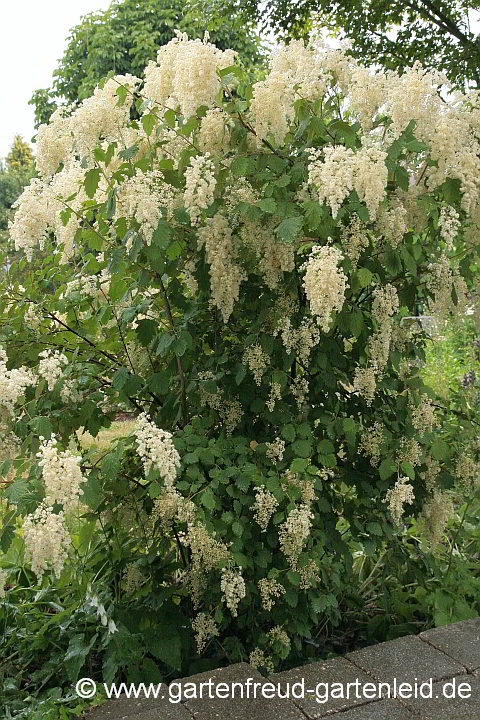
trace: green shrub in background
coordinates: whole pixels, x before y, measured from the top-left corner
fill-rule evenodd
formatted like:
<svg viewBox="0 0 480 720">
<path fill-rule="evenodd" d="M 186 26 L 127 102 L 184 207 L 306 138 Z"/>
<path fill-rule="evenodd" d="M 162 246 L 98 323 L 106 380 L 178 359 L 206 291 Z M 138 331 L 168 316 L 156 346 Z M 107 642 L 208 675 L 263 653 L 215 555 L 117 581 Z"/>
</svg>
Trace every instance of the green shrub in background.
<svg viewBox="0 0 480 720">
<path fill-rule="evenodd" d="M 476 186 L 477 110 L 472 97 L 451 108 L 437 97 L 437 78 L 415 68 L 403 76 L 386 79 L 359 68 L 341 52 L 293 44 L 278 51 L 267 79 L 251 86 L 231 53 L 179 35 L 147 68 L 144 84 L 132 76 L 110 77 L 73 113 L 59 111 L 38 134 L 37 165 L 41 176 L 25 190 L 10 233 L 25 257 L 3 284 L 0 367 L 6 514 L 1 537 L 7 687 L 20 692 L 60 691 L 86 672 L 109 681 L 124 675 L 131 681 L 159 681 L 241 659 L 268 670 L 348 647 L 345 621 L 369 622 L 377 610 L 406 631 L 426 619 L 420 613 L 436 594 L 435 562 L 403 528 L 409 517 L 419 518 L 434 541 L 441 538 L 455 501 L 470 501 L 478 490 L 479 453 L 476 411 L 466 403 L 454 413 L 421 378 L 427 338 L 401 325 L 420 308 L 445 314 L 464 308 L 476 268 Z M 82 427 L 94 437 L 126 407 L 136 416 L 133 427 L 103 451 L 80 448 L 77 432 Z M 392 600 L 393 568 L 401 569 L 410 586 L 419 575 L 429 584 L 413 612 Z M 464 158 L 461 172 L 449 177 L 450 149 L 435 140 L 451 115 L 463 127 L 454 152 Z M 17 651 L 12 624 L 22 602 L 33 618 Z M 34 660 L 26 647 L 32 636 L 41 644 Z M 365 631 L 378 636 L 387 631 L 374 622 Z M 133 105 L 141 121 L 130 121 Z"/>
</svg>

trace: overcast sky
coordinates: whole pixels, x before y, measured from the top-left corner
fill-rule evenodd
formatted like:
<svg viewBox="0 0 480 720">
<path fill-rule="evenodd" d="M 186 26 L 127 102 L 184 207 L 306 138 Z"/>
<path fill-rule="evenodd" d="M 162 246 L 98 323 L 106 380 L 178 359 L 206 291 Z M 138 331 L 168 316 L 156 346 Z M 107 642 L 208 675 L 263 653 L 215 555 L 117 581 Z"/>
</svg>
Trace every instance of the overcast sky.
<svg viewBox="0 0 480 720">
<path fill-rule="evenodd" d="M 82 15 L 108 7 L 111 0 L 0 0 L 0 64 L 2 79 L 2 85 L 0 105 L 0 158 L 7 155 L 15 134 L 20 134 L 29 142 L 34 132 L 34 108 L 27 103 L 35 89 L 50 87 L 52 80 L 52 73 L 65 48 L 70 28 L 78 23 Z"/>
</svg>

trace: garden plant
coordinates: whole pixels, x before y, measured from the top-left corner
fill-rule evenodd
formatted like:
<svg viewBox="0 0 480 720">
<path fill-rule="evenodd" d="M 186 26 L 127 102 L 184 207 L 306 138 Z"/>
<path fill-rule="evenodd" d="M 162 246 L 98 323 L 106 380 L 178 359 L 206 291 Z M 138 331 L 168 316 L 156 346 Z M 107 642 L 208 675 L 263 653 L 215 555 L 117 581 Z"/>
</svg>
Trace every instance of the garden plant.
<svg viewBox="0 0 480 720">
<path fill-rule="evenodd" d="M 36 137 L 36 177 L 21 195 L 9 234 L 23 255 L 3 277 L 0 325 L 0 393 L 3 491 L 0 583 L 5 627 L 17 627 L 3 638 L 13 657 L 19 644 L 32 642 L 28 674 L 17 676 L 11 659 L 9 686 L 54 687 L 61 666 L 71 682 L 88 671 L 110 681 L 124 673 L 131 680 L 156 681 L 243 659 L 266 671 L 316 655 L 324 631 L 340 625 L 360 555 L 374 565 L 412 517 L 436 546 L 457 502 L 471 508 L 479 480 L 478 406 L 466 392 L 453 407 L 425 383 L 422 371 L 428 337 L 412 316 L 464 314 L 472 302 L 480 243 L 480 94 L 452 92 L 446 77 L 415 65 L 404 73 L 373 73 L 339 50 L 296 40 L 274 52 L 266 78 L 251 85 L 234 52 L 179 34 L 146 66 L 144 78 L 109 75 L 79 107 L 58 109 Z M 82 447 L 81 432 L 96 436 L 123 411 L 134 421 L 108 448 Z M 42 624 L 33 612 L 42 606 Z"/>
</svg>

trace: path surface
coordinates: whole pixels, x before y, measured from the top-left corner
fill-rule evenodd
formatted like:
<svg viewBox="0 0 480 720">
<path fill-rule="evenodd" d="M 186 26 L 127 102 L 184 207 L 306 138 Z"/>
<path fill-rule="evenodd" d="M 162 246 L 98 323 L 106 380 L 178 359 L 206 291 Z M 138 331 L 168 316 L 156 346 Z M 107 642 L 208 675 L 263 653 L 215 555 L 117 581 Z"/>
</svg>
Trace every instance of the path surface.
<svg viewBox="0 0 480 720">
<path fill-rule="evenodd" d="M 171 702 L 166 687 L 163 699 L 121 699 L 111 701 L 88 714 L 84 720 L 315 720 L 332 716 L 336 720 L 480 720 L 480 618 L 426 631 L 418 636 L 409 636 L 352 652 L 343 657 L 316 663 L 264 678 L 252 667 L 243 663 L 186 678 L 180 681 L 184 696 L 181 702 Z M 396 681 L 397 697 L 378 699 L 378 682 L 388 683 L 392 695 Z M 180 684 L 170 685 L 171 698 L 177 701 Z M 279 697 L 278 687 L 283 697 L 290 690 L 290 698 Z"/>
</svg>

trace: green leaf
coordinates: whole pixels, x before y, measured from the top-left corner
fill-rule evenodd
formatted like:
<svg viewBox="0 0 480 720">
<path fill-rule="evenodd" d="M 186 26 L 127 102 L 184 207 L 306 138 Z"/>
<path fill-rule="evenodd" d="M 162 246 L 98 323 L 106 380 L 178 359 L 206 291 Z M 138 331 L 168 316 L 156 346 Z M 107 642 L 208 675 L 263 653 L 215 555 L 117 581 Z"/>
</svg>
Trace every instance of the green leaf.
<svg viewBox="0 0 480 720">
<path fill-rule="evenodd" d="M 165 613 L 165 617 L 160 616 L 159 623 L 155 628 L 155 632 L 149 632 L 146 636 L 146 644 L 150 653 L 156 658 L 179 672 L 181 668 L 181 640 L 178 629 L 184 621 L 181 614 Z"/>
<path fill-rule="evenodd" d="M 142 125 L 145 132 L 148 136 L 150 136 L 157 121 L 156 115 L 149 113 L 142 117 Z"/>
<path fill-rule="evenodd" d="M 320 205 L 318 201 L 309 201 L 303 204 L 305 212 L 305 220 L 307 228 L 311 231 L 315 231 L 318 226 L 322 223 L 324 214 L 324 209 L 322 205 Z"/>
<path fill-rule="evenodd" d="M 32 419 L 29 423 L 29 425 L 35 435 L 42 436 L 47 439 L 49 439 L 53 431 L 52 425 L 50 420 L 46 417 L 42 416 L 37 416 Z"/>
<path fill-rule="evenodd" d="M 296 440 L 292 445 L 292 449 L 295 454 L 301 457 L 306 458 L 310 458 L 312 454 L 312 447 L 311 443 L 306 440 Z"/>
<path fill-rule="evenodd" d="M 238 156 L 233 159 L 230 167 L 232 174 L 236 177 L 246 176 L 253 171 L 255 166 L 255 162 L 253 158 L 246 156 Z"/>
<path fill-rule="evenodd" d="M 163 356 L 167 351 L 174 341 L 175 339 L 175 335 L 171 333 L 164 333 L 159 337 L 155 354 Z"/>
<path fill-rule="evenodd" d="M 357 135 L 355 129 L 349 124 L 342 120 L 338 119 L 331 122 L 328 128 L 330 132 L 334 132 L 336 136 L 343 137 L 347 146 L 351 148 L 355 148 Z"/>
<path fill-rule="evenodd" d="M 114 217 L 116 209 L 116 193 L 115 189 L 111 189 L 108 195 L 107 208 L 107 217 L 110 221 Z"/>
<path fill-rule="evenodd" d="M 358 268 L 355 274 L 355 280 L 361 290 L 371 284 L 373 277 L 373 273 L 366 268 L 362 267 Z"/>
<path fill-rule="evenodd" d="M 233 522 L 231 527 L 233 532 L 237 537 L 241 537 L 242 536 L 244 531 L 244 525 L 237 520 Z"/>
<path fill-rule="evenodd" d="M 280 241 L 286 243 L 293 243 L 303 226 L 303 218 L 300 216 L 293 216 L 285 219 L 276 227 L 274 231 Z"/>
<path fill-rule="evenodd" d="M 129 372 L 127 368 L 121 368 L 113 375 L 112 380 L 112 386 L 117 390 L 121 390 L 124 386 L 128 380 Z"/>
<path fill-rule="evenodd" d="M 381 479 L 385 480 L 395 473 L 397 469 L 396 463 L 394 461 L 391 457 L 386 457 L 382 462 L 379 467 L 379 474 Z"/>
<path fill-rule="evenodd" d="M 88 170 L 85 176 L 84 183 L 85 192 L 90 199 L 94 197 L 98 187 L 100 178 L 100 168 L 93 168 Z"/>
<path fill-rule="evenodd" d="M 170 388 L 171 380 L 170 376 L 166 373 L 162 372 L 158 372 L 153 375 L 147 379 L 147 386 L 150 390 L 156 394 L 163 395 L 167 394 Z"/>
<path fill-rule="evenodd" d="M 289 581 L 293 586 L 297 586 L 298 587 L 300 585 L 301 577 L 300 573 L 290 570 L 288 571 L 287 572 L 287 577 Z"/>
<path fill-rule="evenodd" d="M 153 243 L 157 246 L 164 248 L 166 248 L 171 234 L 171 229 L 169 224 L 164 220 L 160 220 L 153 234 L 152 239 Z"/>
<path fill-rule="evenodd" d="M 87 642 L 84 634 L 71 636 L 67 652 L 64 658 L 64 662 L 68 677 L 71 682 L 75 682 L 78 678 L 79 673 L 83 666 L 89 653 L 97 639 L 96 633 L 89 642 Z"/>
<path fill-rule="evenodd" d="M 200 494 L 200 500 L 201 504 L 209 510 L 212 511 L 215 509 L 216 504 L 215 497 L 212 490 L 209 488 Z"/>
<path fill-rule="evenodd" d="M 450 446 L 442 439 L 438 438 L 433 443 L 431 447 L 431 453 L 432 457 L 436 460 L 445 460 L 449 458 L 451 454 Z"/>
<path fill-rule="evenodd" d="M 118 97 L 117 106 L 121 106 L 124 105 L 126 98 L 128 94 L 128 90 L 126 86 L 120 85 L 116 90 L 116 94 Z"/>
<path fill-rule="evenodd" d="M 327 455 L 335 453 L 335 448 L 333 444 L 330 440 L 324 439 L 319 441 L 317 445 L 317 452 L 322 455 Z"/>
<path fill-rule="evenodd" d="M 140 147 L 136 144 L 135 144 L 124 150 L 119 152 L 118 154 L 120 158 L 126 161 L 130 160 L 137 155 L 139 148 Z"/>
<path fill-rule="evenodd" d="M 364 327 L 364 323 L 363 314 L 361 310 L 355 310 L 351 312 L 349 318 L 351 331 L 355 337 L 359 337 Z"/>
<path fill-rule="evenodd" d="M 292 462 L 290 466 L 290 471 L 300 473 L 305 472 L 310 463 L 310 461 L 306 459 L 300 458 L 295 458 Z"/>
<path fill-rule="evenodd" d="M 291 424 L 287 424 L 282 427 L 281 432 L 281 437 L 282 437 L 288 442 L 292 442 L 294 441 L 296 436 L 295 427 Z"/>
<path fill-rule="evenodd" d="M 415 471 L 413 465 L 409 462 L 401 462 L 401 467 L 404 472 L 410 479 L 414 480 L 415 478 Z"/>
<path fill-rule="evenodd" d="M 157 321 L 150 319 L 142 319 L 137 321 L 137 326 L 135 332 L 141 344 L 145 347 L 149 345 L 152 340 L 156 337 L 158 330 L 159 326 Z"/>
<path fill-rule="evenodd" d="M 378 536 L 382 536 L 383 535 L 383 531 L 381 525 L 377 522 L 369 522 L 366 526 L 366 530 L 371 534 Z"/>
<path fill-rule="evenodd" d="M 272 198 L 263 198 L 258 204 L 258 205 L 263 211 L 268 213 L 273 214 L 275 213 L 277 209 L 277 205 L 274 199 Z"/>
</svg>

